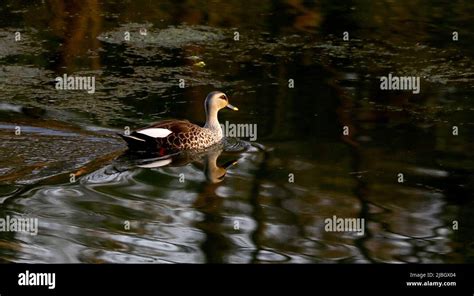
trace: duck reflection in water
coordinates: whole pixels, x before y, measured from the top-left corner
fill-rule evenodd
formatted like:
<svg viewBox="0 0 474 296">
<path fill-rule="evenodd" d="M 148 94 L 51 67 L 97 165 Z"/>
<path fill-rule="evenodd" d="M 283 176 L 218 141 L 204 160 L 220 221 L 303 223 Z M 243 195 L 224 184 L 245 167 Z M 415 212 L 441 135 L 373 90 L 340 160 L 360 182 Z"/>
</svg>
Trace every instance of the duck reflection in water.
<svg viewBox="0 0 474 296">
<path fill-rule="evenodd" d="M 219 164 L 219 158 L 224 151 L 224 148 L 222 144 L 217 144 L 203 151 L 183 151 L 163 157 L 150 158 L 150 155 L 125 154 L 125 157 L 127 157 L 131 160 L 135 167 L 152 169 L 156 168 L 185 166 L 189 164 L 192 164 L 203 171 L 205 178 L 208 183 L 215 184 L 223 181 L 228 169 L 237 164 L 239 157 L 232 155 L 231 159 Z M 227 155 L 226 158 L 230 158 Z"/>
<path fill-rule="evenodd" d="M 203 214 L 203 220 L 194 222 L 194 227 L 200 230 L 205 234 L 205 238 L 201 244 L 201 248 L 206 262 L 211 263 L 224 263 L 223 259 L 232 247 L 232 243 L 224 233 L 225 219 L 222 213 L 222 205 L 225 200 L 218 196 L 216 190 L 219 185 L 224 179 L 229 168 L 237 164 L 241 156 L 235 157 L 236 155 L 230 152 L 225 152 L 223 145 L 216 145 L 202 152 L 195 152 L 183 151 L 178 154 L 166 159 L 160 158 L 156 159 L 135 160 L 136 167 L 145 168 L 177 167 L 191 164 L 203 171 L 206 181 L 201 183 L 196 189 L 197 196 L 192 203 L 192 207 L 196 209 Z M 219 158 L 224 159 L 231 159 L 220 163 Z"/>
</svg>

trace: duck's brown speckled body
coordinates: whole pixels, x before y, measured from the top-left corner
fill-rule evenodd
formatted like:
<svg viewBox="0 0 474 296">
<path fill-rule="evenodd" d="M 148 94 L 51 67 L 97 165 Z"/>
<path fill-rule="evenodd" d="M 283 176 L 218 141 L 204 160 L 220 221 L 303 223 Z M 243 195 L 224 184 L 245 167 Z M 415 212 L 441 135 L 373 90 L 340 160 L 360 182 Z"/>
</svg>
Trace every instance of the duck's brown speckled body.
<svg viewBox="0 0 474 296">
<path fill-rule="evenodd" d="M 171 132 L 168 136 L 161 138 L 155 138 L 157 147 L 176 150 L 200 149 L 204 149 L 220 141 L 222 137 L 222 132 L 216 131 L 196 125 L 186 120 L 165 120 L 165 121 L 154 124 L 146 128 L 140 129 L 130 135 L 137 136 L 141 130 L 153 128 L 160 128 L 170 130 Z"/>
<path fill-rule="evenodd" d="M 128 135 L 120 135 L 127 143 L 130 150 L 138 152 L 155 152 L 162 155 L 184 150 L 201 150 L 211 146 L 219 142 L 222 138 L 222 131 L 217 116 L 219 110 L 226 107 L 236 111 L 238 109 L 229 104 L 227 96 L 224 93 L 215 91 L 210 93 L 206 98 L 205 102 L 206 118 L 206 123 L 203 128 L 186 120 L 165 120 L 137 130 Z"/>
</svg>

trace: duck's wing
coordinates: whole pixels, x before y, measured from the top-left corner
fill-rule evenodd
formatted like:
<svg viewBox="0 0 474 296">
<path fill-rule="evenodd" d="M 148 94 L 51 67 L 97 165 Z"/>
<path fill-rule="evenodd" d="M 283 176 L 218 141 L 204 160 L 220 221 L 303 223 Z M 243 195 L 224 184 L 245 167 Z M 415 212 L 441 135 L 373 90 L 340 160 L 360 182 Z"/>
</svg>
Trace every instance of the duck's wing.
<svg viewBox="0 0 474 296">
<path fill-rule="evenodd" d="M 168 125 L 170 125 L 174 123 L 191 123 L 187 120 L 181 119 L 166 119 L 168 120 L 164 120 L 157 122 L 156 122 L 148 126 L 147 127 L 147 128 L 154 127 L 162 127 Z"/>
<path fill-rule="evenodd" d="M 137 151 L 144 150 L 156 150 L 157 146 L 160 146 L 164 143 L 168 142 L 169 136 L 173 136 L 170 138 L 180 138 L 189 133 L 195 132 L 200 127 L 191 123 L 186 120 L 165 120 L 137 130 L 127 135 L 120 135 L 127 143 L 130 148 Z"/>
<path fill-rule="evenodd" d="M 181 134 L 188 133 L 194 130 L 198 126 L 192 123 L 187 120 L 181 120 L 169 119 L 171 120 L 166 120 L 159 122 L 153 124 L 144 128 L 137 130 L 136 133 L 144 134 L 152 137 L 159 138 L 163 138 L 167 136 L 172 133 L 177 134 Z"/>
</svg>

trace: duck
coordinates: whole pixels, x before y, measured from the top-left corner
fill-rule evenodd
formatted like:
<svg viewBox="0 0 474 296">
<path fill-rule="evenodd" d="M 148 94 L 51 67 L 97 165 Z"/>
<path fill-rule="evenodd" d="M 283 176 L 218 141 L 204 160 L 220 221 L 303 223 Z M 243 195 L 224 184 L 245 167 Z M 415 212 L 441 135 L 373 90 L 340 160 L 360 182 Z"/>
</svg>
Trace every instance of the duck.
<svg viewBox="0 0 474 296">
<path fill-rule="evenodd" d="M 186 120 L 172 119 L 161 121 L 136 130 L 128 134 L 119 134 L 126 143 L 130 152 L 140 152 L 151 153 L 161 155 L 167 155 L 186 150 L 203 150 L 212 146 L 220 142 L 224 136 L 218 120 L 218 114 L 219 110 L 227 108 L 238 112 L 238 108 L 230 104 L 227 95 L 220 91 L 212 91 L 207 96 L 204 102 L 206 121 L 204 126 L 197 125 Z"/>
</svg>

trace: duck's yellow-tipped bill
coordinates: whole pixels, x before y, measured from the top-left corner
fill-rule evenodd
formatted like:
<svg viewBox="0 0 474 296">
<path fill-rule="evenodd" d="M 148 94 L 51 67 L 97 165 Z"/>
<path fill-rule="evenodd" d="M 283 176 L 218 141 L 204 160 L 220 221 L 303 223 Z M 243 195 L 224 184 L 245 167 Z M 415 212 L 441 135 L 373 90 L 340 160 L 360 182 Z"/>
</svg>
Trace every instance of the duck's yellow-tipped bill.
<svg viewBox="0 0 474 296">
<path fill-rule="evenodd" d="M 237 107 L 233 106 L 230 104 L 229 103 L 226 107 L 232 110 L 237 111 L 239 110 Z"/>
</svg>

